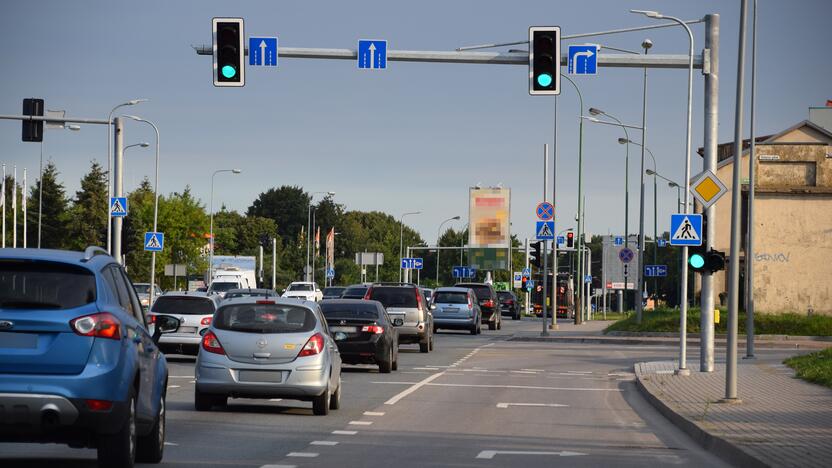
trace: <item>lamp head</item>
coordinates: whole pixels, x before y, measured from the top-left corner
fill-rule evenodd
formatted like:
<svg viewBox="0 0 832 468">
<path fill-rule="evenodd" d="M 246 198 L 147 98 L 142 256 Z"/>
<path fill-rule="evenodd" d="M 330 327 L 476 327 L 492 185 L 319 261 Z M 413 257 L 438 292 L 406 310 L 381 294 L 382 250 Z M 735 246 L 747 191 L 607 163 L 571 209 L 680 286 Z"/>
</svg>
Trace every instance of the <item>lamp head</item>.
<svg viewBox="0 0 832 468">
<path fill-rule="evenodd" d="M 650 169 L 648 169 L 645 171 L 647 175 L 655 175 L 656 173 L 656 172 Z"/>
<path fill-rule="evenodd" d="M 670 187 L 679 187 L 679 185 L 677 183 L 673 182 L 669 182 L 668 185 Z"/>
<path fill-rule="evenodd" d="M 144 121 L 144 119 L 140 117 L 132 115 L 128 115 L 126 114 L 122 116 L 136 121 Z"/>
<path fill-rule="evenodd" d="M 621 144 L 628 144 L 630 142 L 627 138 L 623 138 L 622 136 L 622 138 L 618 138 L 618 143 Z"/>
<path fill-rule="evenodd" d="M 595 116 L 604 114 L 604 112 L 602 110 L 592 107 L 588 110 L 590 114 Z"/>
<path fill-rule="evenodd" d="M 653 45 L 653 41 L 648 38 L 646 39 L 644 39 L 641 45 L 645 50 L 650 49 Z"/>
<path fill-rule="evenodd" d="M 65 128 L 66 128 L 73 131 L 78 131 L 81 129 L 80 125 L 66 125 Z"/>
<path fill-rule="evenodd" d="M 456 220 L 460 220 L 461 218 L 460 216 L 456 216 L 450 219 Z"/>
<path fill-rule="evenodd" d="M 140 103 L 149 101 L 149 99 L 139 98 L 141 99 L 136 99 L 130 100 L 125 103 L 125 105 L 135 105 Z"/>
<path fill-rule="evenodd" d="M 146 142 L 141 142 L 140 144 L 139 142 L 139 146 L 143 148 L 145 148 L 149 146 L 150 146 L 150 144 Z"/>
<path fill-rule="evenodd" d="M 241 170 L 239 169 L 233 169 L 230 171 L 234 174 L 240 174 L 241 172 Z"/>
<path fill-rule="evenodd" d="M 659 12 L 647 10 L 630 10 L 631 13 L 643 14 L 649 18 L 653 18 L 658 19 L 663 18 L 663 17 Z"/>
</svg>

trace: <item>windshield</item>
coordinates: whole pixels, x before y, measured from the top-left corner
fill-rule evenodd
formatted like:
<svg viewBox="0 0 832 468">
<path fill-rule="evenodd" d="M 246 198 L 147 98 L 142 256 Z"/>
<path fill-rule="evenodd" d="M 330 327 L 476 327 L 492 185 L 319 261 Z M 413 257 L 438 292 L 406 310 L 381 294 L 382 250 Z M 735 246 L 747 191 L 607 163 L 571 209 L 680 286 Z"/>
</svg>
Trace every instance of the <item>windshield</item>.
<svg viewBox="0 0 832 468">
<path fill-rule="evenodd" d="M 513 299 L 511 293 L 507 292 L 497 292 L 498 298 L 501 300 L 508 300 Z"/>
<path fill-rule="evenodd" d="M 315 315 L 308 309 L 289 305 L 271 304 L 236 304 L 222 307 L 218 310 L 213 323 L 214 328 L 224 330 L 257 333 L 295 333 L 312 331 L 316 325 Z"/>
<path fill-rule="evenodd" d="M 239 283 L 235 282 L 214 282 L 209 289 L 213 292 L 224 292 L 232 289 L 236 289 L 240 287 Z"/>
<path fill-rule="evenodd" d="M 368 287 L 349 287 L 343 292 L 342 297 L 347 298 L 363 298 L 367 291 Z"/>
<path fill-rule="evenodd" d="M 139 294 L 149 294 L 150 288 L 148 284 L 133 284 L 134 287 L 138 295 Z"/>
<path fill-rule="evenodd" d="M 468 301 L 466 293 L 462 292 L 437 292 L 434 298 L 433 302 L 439 304 L 466 304 Z"/>
<path fill-rule="evenodd" d="M 96 298 L 95 275 L 88 270 L 57 262 L 31 261 L 10 261 L 0 261 L 0 308 L 7 309 L 65 309 L 76 308 L 94 302 Z"/>
<path fill-rule="evenodd" d="M 328 287 L 323 290 L 323 295 L 326 296 L 340 296 L 341 294 L 346 288 L 342 287 Z"/>
<path fill-rule="evenodd" d="M 163 296 L 158 298 L 151 308 L 151 312 L 163 314 L 198 315 L 212 315 L 214 312 L 213 302 L 207 298 L 203 297 L 169 296 Z"/>
<path fill-rule="evenodd" d="M 329 319 L 332 318 L 341 318 L 352 319 L 354 318 L 379 320 L 379 311 L 375 303 L 356 302 L 358 303 L 323 303 L 321 307 L 325 317 Z"/>
<path fill-rule="evenodd" d="M 288 288 L 287 287 L 287 291 L 313 291 L 313 286 L 310 284 L 290 284 Z"/>
<path fill-rule="evenodd" d="M 461 284 L 457 287 L 463 287 L 468 288 L 473 290 L 478 301 L 486 300 L 491 298 L 490 295 L 490 289 L 488 286 L 480 285 L 469 285 Z"/>
<path fill-rule="evenodd" d="M 396 287 L 373 287 L 371 291 L 371 295 L 369 299 L 379 301 L 387 308 L 414 308 L 418 307 L 417 296 L 418 291 L 414 291 L 414 288 Z"/>
</svg>

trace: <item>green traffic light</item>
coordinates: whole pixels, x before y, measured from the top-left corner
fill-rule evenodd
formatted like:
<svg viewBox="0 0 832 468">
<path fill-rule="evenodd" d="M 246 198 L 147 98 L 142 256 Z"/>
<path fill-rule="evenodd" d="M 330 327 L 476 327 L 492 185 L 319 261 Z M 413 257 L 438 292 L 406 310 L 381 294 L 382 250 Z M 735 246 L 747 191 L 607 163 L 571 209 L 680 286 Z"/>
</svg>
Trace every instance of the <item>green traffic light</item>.
<svg viewBox="0 0 832 468">
<path fill-rule="evenodd" d="M 547 73 L 543 73 L 537 76 L 537 82 L 540 86 L 544 87 L 547 87 L 551 85 L 553 80 L 552 76 Z"/>
<path fill-rule="evenodd" d="M 699 269 L 703 267 L 705 263 L 705 259 L 703 255 L 696 253 L 698 254 L 692 254 L 689 259 L 689 265 L 695 269 Z"/>
<path fill-rule="evenodd" d="M 221 72 L 224 77 L 228 79 L 232 78 L 237 75 L 237 71 L 233 66 L 229 65 L 226 65 L 221 68 Z"/>
</svg>

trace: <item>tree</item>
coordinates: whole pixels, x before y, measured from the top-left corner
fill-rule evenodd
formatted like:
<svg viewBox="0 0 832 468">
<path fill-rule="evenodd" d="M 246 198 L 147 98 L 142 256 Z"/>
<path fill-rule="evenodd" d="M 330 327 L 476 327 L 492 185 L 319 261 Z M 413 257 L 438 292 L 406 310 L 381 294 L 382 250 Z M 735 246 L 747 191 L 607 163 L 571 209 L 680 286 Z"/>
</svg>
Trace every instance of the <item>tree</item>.
<svg viewBox="0 0 832 468">
<path fill-rule="evenodd" d="M 132 278 L 141 274 L 142 278 L 149 275 L 150 258 L 143 246 L 145 232 L 152 231 L 154 200 L 154 191 L 148 179 L 144 178 L 140 185 L 132 192 L 128 194 L 128 216 L 124 218 L 122 237 L 122 251 L 128 271 Z"/>
<path fill-rule="evenodd" d="M 87 246 L 94 245 L 100 246 L 106 244 L 106 237 L 109 201 L 107 191 L 107 173 L 96 161 L 92 161 L 90 171 L 81 179 L 81 189 L 77 192 L 72 206 L 69 211 L 65 239 L 67 248 L 77 250 L 84 250 Z"/>
<path fill-rule="evenodd" d="M 272 188 L 265 192 L 261 193 L 247 210 L 247 216 L 255 216 L 273 219 L 277 225 L 277 232 L 286 243 L 295 238 L 302 227 L 307 226 L 309 204 L 312 198 L 301 187 L 284 185 L 278 188 Z"/>
<path fill-rule="evenodd" d="M 54 163 L 49 161 L 43 169 L 43 177 L 32 186 L 27 203 L 28 241 L 28 247 L 38 247 L 38 241 L 39 199 L 41 195 L 41 188 L 43 188 L 41 222 L 41 242 L 40 247 L 44 248 L 61 249 L 68 243 L 65 235 L 69 201 L 67 198 L 64 186 L 57 181 L 58 172 Z"/>
</svg>

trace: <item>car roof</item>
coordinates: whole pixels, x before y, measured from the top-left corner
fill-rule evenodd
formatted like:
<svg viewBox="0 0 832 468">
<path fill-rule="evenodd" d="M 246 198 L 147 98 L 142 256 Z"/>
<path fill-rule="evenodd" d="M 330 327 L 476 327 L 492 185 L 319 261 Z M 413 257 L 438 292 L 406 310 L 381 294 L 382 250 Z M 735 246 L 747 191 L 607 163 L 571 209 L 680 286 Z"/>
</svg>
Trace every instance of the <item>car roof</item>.
<svg viewBox="0 0 832 468">
<path fill-rule="evenodd" d="M 177 297 L 202 298 L 218 303 L 221 297 L 213 294 L 209 294 L 205 292 L 197 291 L 171 291 L 165 293 L 157 298 L 157 299 Z"/>
<path fill-rule="evenodd" d="M 333 305 L 338 304 L 373 304 L 384 307 L 379 301 L 372 300 L 352 299 L 347 299 L 327 299 L 322 301 L 321 304 L 329 304 Z"/>
<path fill-rule="evenodd" d="M 107 264 L 112 263 L 116 263 L 113 257 L 99 251 L 92 251 L 88 248 L 86 252 L 63 250 L 27 248 L 0 248 L 0 259 L 28 260 L 47 261 L 70 264 L 82 267 L 92 271 L 98 270 Z"/>
<path fill-rule="evenodd" d="M 366 288 L 370 287 L 370 285 L 362 284 L 355 284 L 347 286 L 347 288 Z"/>
<path fill-rule="evenodd" d="M 226 295 L 230 294 L 239 293 L 264 294 L 277 295 L 276 291 L 266 288 L 237 288 L 226 291 Z"/>
<path fill-rule="evenodd" d="M 295 282 L 291 282 L 290 285 L 293 284 L 315 284 L 314 282 L 308 281 L 293 281 Z"/>
<path fill-rule="evenodd" d="M 274 297 L 267 300 L 277 305 L 287 305 L 302 306 L 314 312 L 316 306 L 316 302 L 290 298 Z M 262 300 L 255 297 L 247 296 L 249 297 L 241 297 L 224 300 L 222 304 L 223 307 L 238 304 L 252 304 Z"/>
<path fill-rule="evenodd" d="M 470 288 L 459 287 L 453 286 L 455 287 L 439 287 L 434 290 L 434 292 L 451 292 L 466 293 L 471 290 L 470 289 Z"/>
</svg>

